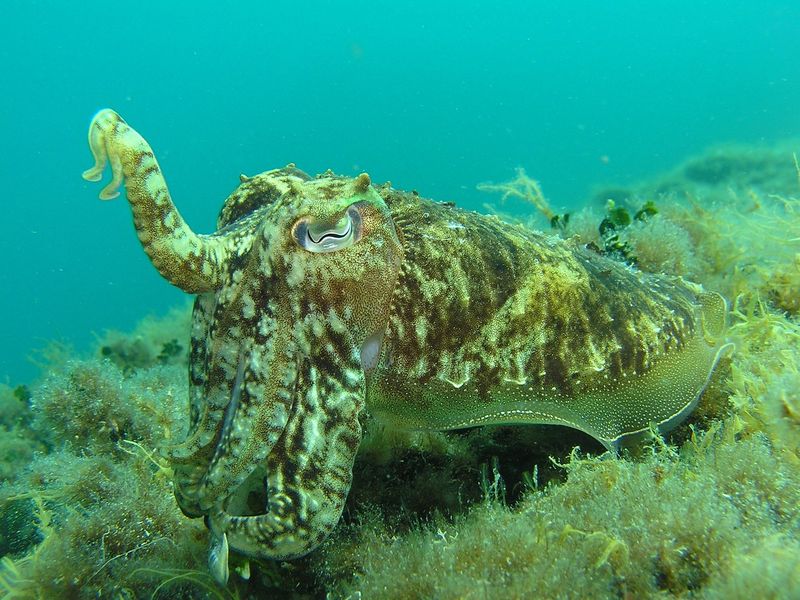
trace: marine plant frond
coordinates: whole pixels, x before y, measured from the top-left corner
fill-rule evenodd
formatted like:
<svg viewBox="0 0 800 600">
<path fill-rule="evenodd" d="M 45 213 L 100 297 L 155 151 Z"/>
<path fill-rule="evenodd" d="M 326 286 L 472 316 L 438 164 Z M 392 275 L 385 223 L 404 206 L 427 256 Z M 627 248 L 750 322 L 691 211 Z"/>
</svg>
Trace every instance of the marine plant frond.
<svg viewBox="0 0 800 600">
<path fill-rule="evenodd" d="M 680 457 L 676 447 L 668 443 L 655 422 L 651 422 L 645 435 L 646 443 L 645 447 L 649 449 L 650 453 L 654 456 L 666 457 L 672 461 L 675 461 Z"/>
<path fill-rule="evenodd" d="M 138 545 L 131 549 L 113 556 L 107 559 L 86 579 L 86 583 L 90 582 L 96 577 L 111 563 L 120 559 L 126 559 L 136 553 L 146 549 L 161 542 L 166 542 L 169 544 L 176 545 L 173 541 L 167 537 L 161 536 Z"/>
<path fill-rule="evenodd" d="M 49 501 L 55 501 L 63 498 L 62 494 L 55 493 L 44 493 L 39 490 L 32 490 L 30 491 L 22 492 L 7 496 L 0 497 L 0 505 L 21 500 L 32 500 L 37 499 Z"/>
<path fill-rule="evenodd" d="M 747 414 L 747 408 L 737 408 L 737 412 L 723 420 L 715 420 L 710 422 L 707 428 L 703 430 L 693 425 L 689 425 L 690 433 L 689 438 L 681 449 L 681 455 L 694 462 L 706 460 L 721 447 L 729 447 L 737 441 L 741 435 L 747 428 L 745 420 L 739 413 L 743 414 L 747 418 L 753 418 L 752 414 Z"/>
<path fill-rule="evenodd" d="M 555 457 L 551 456 L 548 457 L 550 462 L 556 467 L 564 470 L 569 474 L 574 469 L 583 464 L 590 464 L 596 461 L 594 458 L 582 458 L 581 455 L 579 446 L 574 446 L 571 450 L 568 457 L 568 461 L 563 463 L 558 461 Z"/>
<path fill-rule="evenodd" d="M 11 600 L 14 599 L 30 599 L 37 598 L 37 594 L 34 591 L 34 581 L 25 578 L 20 570 L 19 566 L 31 560 L 27 557 L 15 561 L 6 555 L 0 561 L 0 597 Z"/>
<path fill-rule="evenodd" d="M 602 531 L 583 531 L 566 524 L 559 536 L 562 542 L 571 536 L 576 535 L 591 540 L 598 540 L 602 546 L 598 556 L 593 565 L 596 570 L 604 565 L 608 564 L 615 570 L 628 561 L 629 555 L 628 545 L 622 540 L 616 537 L 610 535 Z"/>
<path fill-rule="evenodd" d="M 143 456 L 148 461 L 154 465 L 157 469 L 156 476 L 165 478 L 170 481 L 173 476 L 173 471 L 167 460 L 156 455 L 156 450 L 149 450 L 138 442 L 131 440 L 123 439 L 118 447 L 124 452 L 132 456 L 139 457 Z M 126 447 L 121 444 L 126 444 L 130 447 Z"/>
<path fill-rule="evenodd" d="M 487 504 L 497 504 L 506 505 L 506 488 L 505 483 L 499 470 L 499 457 L 493 456 L 491 460 L 491 473 L 488 463 L 483 463 L 480 467 L 480 484 L 484 501 Z"/>
<path fill-rule="evenodd" d="M 774 343 L 776 339 L 800 341 L 800 325 L 796 322 L 786 318 L 780 313 L 770 308 L 759 293 L 745 295 L 741 294 L 735 299 L 730 313 L 735 322 L 730 329 L 731 336 L 740 338 L 751 345 L 761 345 L 767 343 Z"/>
<path fill-rule="evenodd" d="M 545 196 L 538 181 L 528 176 L 523 167 L 516 167 L 516 177 L 508 181 L 500 183 L 484 182 L 477 185 L 479 191 L 502 194 L 499 202 L 503 203 L 509 198 L 514 197 L 534 205 L 546 218 L 551 223 L 556 215 Z"/>
<path fill-rule="evenodd" d="M 57 366 L 62 366 L 70 362 L 75 355 L 75 350 L 70 343 L 65 341 L 51 340 L 47 340 L 42 347 L 32 349 L 25 358 L 43 373 Z"/>
<path fill-rule="evenodd" d="M 154 588 L 150 596 L 151 600 L 158 598 L 161 591 L 166 592 L 172 586 L 184 583 L 189 583 L 203 590 L 212 598 L 216 598 L 220 600 L 231 600 L 239 597 L 238 591 L 231 592 L 228 588 L 220 588 L 209 573 L 193 569 L 170 569 L 140 568 L 131 572 L 131 577 L 142 574 L 163 578 L 161 582 Z"/>
<path fill-rule="evenodd" d="M 43 541 L 39 545 L 40 547 L 47 542 L 51 535 L 55 533 L 55 529 L 52 522 L 52 512 L 45 506 L 45 502 L 43 497 L 39 495 L 35 495 L 31 497 L 34 504 L 34 514 L 37 524 L 37 528 L 43 537 Z"/>
</svg>

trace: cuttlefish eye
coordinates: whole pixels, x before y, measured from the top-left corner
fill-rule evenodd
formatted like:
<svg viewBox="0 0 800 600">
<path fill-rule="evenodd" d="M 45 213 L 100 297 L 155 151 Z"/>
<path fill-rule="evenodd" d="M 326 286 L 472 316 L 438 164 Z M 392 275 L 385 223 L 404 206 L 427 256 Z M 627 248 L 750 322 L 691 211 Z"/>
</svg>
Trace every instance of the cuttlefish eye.
<svg viewBox="0 0 800 600">
<path fill-rule="evenodd" d="M 358 209 L 354 205 L 349 207 L 343 216 L 334 223 L 327 221 L 316 222 L 308 217 L 297 220 L 293 228 L 293 234 L 297 243 L 306 250 L 317 253 L 332 252 L 351 246 L 361 239 L 363 231 L 362 218 Z"/>
</svg>

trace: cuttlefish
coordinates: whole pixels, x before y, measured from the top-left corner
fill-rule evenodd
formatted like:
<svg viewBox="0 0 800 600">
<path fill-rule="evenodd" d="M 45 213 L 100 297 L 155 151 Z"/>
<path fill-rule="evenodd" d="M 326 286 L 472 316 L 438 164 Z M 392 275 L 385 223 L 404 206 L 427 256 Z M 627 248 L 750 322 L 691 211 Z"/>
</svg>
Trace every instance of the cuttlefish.
<svg viewBox="0 0 800 600">
<path fill-rule="evenodd" d="M 184 442 L 170 450 L 177 502 L 186 516 L 205 517 L 210 533 L 209 569 L 220 582 L 228 581 L 228 551 L 269 559 L 294 559 L 314 549 L 338 523 L 349 489 L 366 413 L 384 421 L 387 427 L 445 430 L 491 424 L 557 424 L 584 431 L 613 451 L 655 429 L 667 431 L 691 413 L 725 349 L 726 304 L 722 297 L 678 277 L 642 273 L 578 243 L 422 197 L 372 182 L 366 173 L 347 178 L 328 171 L 313 178 L 292 165 L 242 179 L 222 207 L 216 232 L 206 235 L 193 233 L 176 208 L 150 145 L 115 112 L 105 108 L 91 122 L 88 141 L 96 163 L 83 177 L 98 182 L 109 163 L 113 180 L 99 193 L 102 200 L 117 197 L 124 180 L 136 231 L 147 256 L 164 278 L 196 298 L 191 329 L 189 430 Z"/>
</svg>

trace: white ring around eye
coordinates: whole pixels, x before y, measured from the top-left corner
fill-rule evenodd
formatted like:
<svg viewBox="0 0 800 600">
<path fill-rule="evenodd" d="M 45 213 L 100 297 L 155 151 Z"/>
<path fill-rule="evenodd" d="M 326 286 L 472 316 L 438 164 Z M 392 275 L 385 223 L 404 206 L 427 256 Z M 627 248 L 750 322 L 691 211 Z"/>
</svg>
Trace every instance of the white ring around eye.
<svg viewBox="0 0 800 600">
<path fill-rule="evenodd" d="M 332 228 L 329 224 L 319 225 L 314 223 L 307 219 L 303 219 L 296 224 L 294 230 L 294 236 L 299 245 L 310 252 L 319 253 L 335 252 L 350 246 L 357 242 L 361 237 L 362 231 L 362 223 L 361 216 L 358 210 L 351 206 L 340 220 Z"/>
</svg>

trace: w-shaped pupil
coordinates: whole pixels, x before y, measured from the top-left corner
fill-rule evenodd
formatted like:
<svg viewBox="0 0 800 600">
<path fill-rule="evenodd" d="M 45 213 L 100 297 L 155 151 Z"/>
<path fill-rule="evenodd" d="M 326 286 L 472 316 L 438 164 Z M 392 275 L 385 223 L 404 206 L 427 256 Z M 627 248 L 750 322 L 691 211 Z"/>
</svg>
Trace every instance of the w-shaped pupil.
<svg viewBox="0 0 800 600">
<path fill-rule="evenodd" d="M 352 225 L 350 221 L 348 221 L 347 226 L 344 232 L 340 233 L 333 231 L 324 232 L 317 241 L 315 240 L 312 235 L 310 230 L 307 230 L 308 239 L 315 244 L 318 244 L 329 238 L 342 239 L 348 236 L 350 232 Z"/>
</svg>

